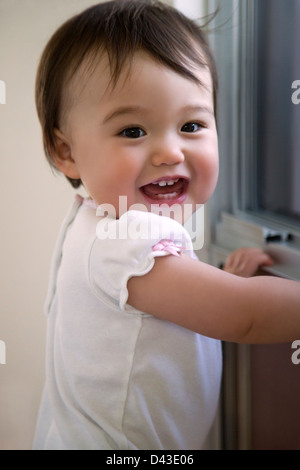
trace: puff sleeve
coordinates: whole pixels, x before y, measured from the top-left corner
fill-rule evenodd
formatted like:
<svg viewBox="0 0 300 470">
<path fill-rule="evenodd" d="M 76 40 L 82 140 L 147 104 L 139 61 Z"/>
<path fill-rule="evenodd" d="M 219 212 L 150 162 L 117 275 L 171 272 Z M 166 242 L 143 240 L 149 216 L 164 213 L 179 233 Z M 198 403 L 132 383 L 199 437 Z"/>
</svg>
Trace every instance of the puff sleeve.
<svg viewBox="0 0 300 470">
<path fill-rule="evenodd" d="M 89 259 L 89 276 L 92 289 L 97 296 L 123 310 L 135 310 L 127 304 L 128 295 L 127 282 L 132 277 L 145 275 L 152 269 L 156 257 L 171 255 L 179 256 L 183 252 L 194 258 L 191 238 L 185 228 L 173 219 L 148 212 L 130 210 L 117 219 L 107 217 L 100 219 L 97 226 L 97 236 L 91 248 Z"/>
</svg>

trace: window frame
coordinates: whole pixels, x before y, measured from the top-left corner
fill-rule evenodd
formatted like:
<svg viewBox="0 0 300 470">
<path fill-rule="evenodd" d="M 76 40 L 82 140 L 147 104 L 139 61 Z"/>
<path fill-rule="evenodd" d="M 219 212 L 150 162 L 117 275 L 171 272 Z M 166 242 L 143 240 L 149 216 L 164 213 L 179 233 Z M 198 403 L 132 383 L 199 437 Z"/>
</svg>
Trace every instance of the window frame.
<svg viewBox="0 0 300 470">
<path fill-rule="evenodd" d="M 215 11 L 219 5 L 220 9 L 211 27 L 210 40 L 216 56 L 220 85 L 218 108 L 218 123 L 220 158 L 220 173 L 219 182 L 211 204 L 212 240 L 211 257 L 213 264 L 220 264 L 224 262 L 229 252 L 242 246 L 260 246 L 275 258 L 275 265 L 267 270 L 272 274 L 300 281 L 300 225 L 292 219 L 256 209 L 257 179 L 256 157 L 255 153 L 256 123 L 255 117 L 256 113 L 255 97 L 257 92 L 255 55 L 256 53 L 255 28 L 257 0 L 227 0 L 221 3 L 217 0 L 208 0 L 209 11 Z M 223 221 L 230 218 L 232 223 L 228 232 L 229 224 Z M 248 236 L 257 230 L 257 237 Z"/>
<path fill-rule="evenodd" d="M 219 12 L 210 25 L 209 39 L 215 54 L 219 76 L 218 124 L 220 159 L 220 172 L 219 181 L 214 195 L 208 206 L 211 236 L 209 254 L 210 263 L 217 266 L 224 263 L 229 253 L 242 246 L 258 246 L 269 252 L 276 260 L 275 266 L 268 268 L 269 274 L 294 279 L 300 281 L 300 230 L 298 225 L 292 221 L 264 212 L 250 211 L 246 208 L 255 206 L 256 176 L 254 139 L 256 131 L 254 118 L 256 111 L 252 97 L 256 92 L 255 75 L 255 9 L 257 0 L 207 0 L 208 12 L 215 12 L 219 6 Z M 221 402 L 222 449 L 252 449 L 252 395 L 251 346 L 234 344 L 224 342 L 223 347 L 224 360 Z M 279 236 L 283 239 L 279 242 L 274 242 Z"/>
</svg>

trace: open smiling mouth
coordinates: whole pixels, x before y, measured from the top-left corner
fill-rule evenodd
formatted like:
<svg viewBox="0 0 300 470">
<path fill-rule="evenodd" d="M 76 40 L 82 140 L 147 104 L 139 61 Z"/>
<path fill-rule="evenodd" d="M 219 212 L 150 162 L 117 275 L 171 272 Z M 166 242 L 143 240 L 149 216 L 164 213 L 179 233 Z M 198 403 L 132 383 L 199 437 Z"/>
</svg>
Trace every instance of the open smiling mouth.
<svg viewBox="0 0 300 470">
<path fill-rule="evenodd" d="M 140 189 L 143 194 L 148 201 L 153 204 L 165 203 L 170 205 L 175 204 L 179 204 L 183 203 L 187 195 L 187 191 L 189 182 L 186 178 L 180 177 L 176 177 L 172 178 L 162 178 L 154 182 L 141 187 Z"/>
</svg>

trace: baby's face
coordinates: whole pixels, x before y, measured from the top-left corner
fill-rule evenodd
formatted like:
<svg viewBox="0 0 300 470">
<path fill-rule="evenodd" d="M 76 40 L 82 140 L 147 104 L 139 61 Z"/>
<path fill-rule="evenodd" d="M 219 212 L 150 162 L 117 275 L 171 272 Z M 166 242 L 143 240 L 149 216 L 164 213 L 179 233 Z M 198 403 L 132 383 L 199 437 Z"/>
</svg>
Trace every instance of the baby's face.
<svg viewBox="0 0 300 470">
<path fill-rule="evenodd" d="M 197 75 L 203 85 L 197 84 L 155 61 L 143 52 L 135 54 L 130 74 L 124 69 L 115 87 L 110 84 L 111 79 L 107 58 L 103 58 L 84 86 L 75 80 L 69 91 L 74 98 L 66 119 L 61 128 L 70 153 L 72 164 L 59 168 L 68 176 L 80 178 L 91 197 L 99 204 L 113 204 L 119 217 L 119 196 L 127 196 L 127 209 L 134 204 L 142 204 L 151 211 L 151 204 L 181 204 L 192 204 L 194 208 L 198 204 L 204 204 L 212 195 L 217 181 L 218 171 L 218 145 L 213 106 L 212 84 L 209 70 L 200 69 Z"/>
</svg>

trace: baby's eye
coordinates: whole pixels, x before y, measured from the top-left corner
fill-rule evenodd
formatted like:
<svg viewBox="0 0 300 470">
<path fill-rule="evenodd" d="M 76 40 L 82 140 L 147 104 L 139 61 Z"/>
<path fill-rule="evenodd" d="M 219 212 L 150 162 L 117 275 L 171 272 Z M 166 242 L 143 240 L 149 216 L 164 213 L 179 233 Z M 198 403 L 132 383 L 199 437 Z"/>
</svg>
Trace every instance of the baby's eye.
<svg viewBox="0 0 300 470">
<path fill-rule="evenodd" d="M 144 131 L 139 127 L 130 127 L 132 128 L 127 128 L 123 130 L 120 134 L 120 135 L 128 138 L 135 139 L 143 137 L 145 135 L 146 135 Z"/>
<path fill-rule="evenodd" d="M 190 133 L 194 133 L 204 127 L 198 123 L 190 122 L 185 124 L 184 124 L 181 129 L 181 132 Z"/>
</svg>

